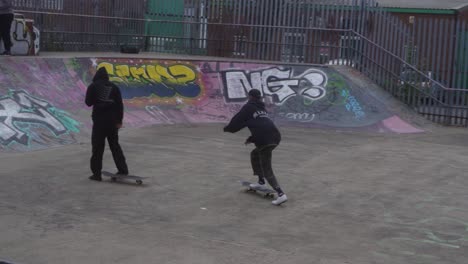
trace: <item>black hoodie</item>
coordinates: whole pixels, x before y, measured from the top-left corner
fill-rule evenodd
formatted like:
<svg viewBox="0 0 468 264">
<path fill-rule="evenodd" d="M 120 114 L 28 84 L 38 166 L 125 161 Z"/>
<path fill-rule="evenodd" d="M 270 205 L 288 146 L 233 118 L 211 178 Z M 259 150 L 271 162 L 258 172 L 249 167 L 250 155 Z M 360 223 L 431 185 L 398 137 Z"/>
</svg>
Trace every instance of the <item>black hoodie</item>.
<svg viewBox="0 0 468 264">
<path fill-rule="evenodd" d="M 100 68 L 96 73 L 91 84 L 87 90 L 85 102 L 87 106 L 93 106 L 93 111 L 92 116 L 94 122 L 118 124 L 122 124 L 124 110 L 121 93 L 119 88 L 111 82 L 109 80 L 109 76 L 105 68 Z"/>
<path fill-rule="evenodd" d="M 279 144 L 281 140 L 281 134 L 273 122 L 268 116 L 264 103 L 258 100 L 253 99 L 248 102 L 232 119 L 228 125 L 224 129 L 224 131 L 234 133 L 239 131 L 247 126 L 249 129 L 252 135 L 247 141 L 253 143 L 258 147 L 270 144 Z"/>
</svg>

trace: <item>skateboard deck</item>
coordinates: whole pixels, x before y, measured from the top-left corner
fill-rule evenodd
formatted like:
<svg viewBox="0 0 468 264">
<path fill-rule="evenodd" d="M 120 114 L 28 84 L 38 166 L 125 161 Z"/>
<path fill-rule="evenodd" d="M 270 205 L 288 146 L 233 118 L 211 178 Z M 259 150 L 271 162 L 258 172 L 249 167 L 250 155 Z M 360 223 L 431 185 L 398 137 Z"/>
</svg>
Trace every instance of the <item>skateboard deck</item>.
<svg viewBox="0 0 468 264">
<path fill-rule="evenodd" d="M 249 192 L 257 193 L 261 193 L 263 194 L 265 198 L 273 198 L 276 191 L 272 190 L 268 188 L 251 188 L 250 186 L 251 182 L 245 181 L 241 181 L 241 185 L 244 186 L 248 188 L 246 191 Z"/>
<path fill-rule="evenodd" d="M 133 180 L 139 185 L 143 184 L 143 179 L 145 179 L 148 177 L 144 177 L 132 175 L 119 175 L 106 171 L 102 171 L 102 175 L 111 178 L 111 181 L 124 180 Z"/>
</svg>

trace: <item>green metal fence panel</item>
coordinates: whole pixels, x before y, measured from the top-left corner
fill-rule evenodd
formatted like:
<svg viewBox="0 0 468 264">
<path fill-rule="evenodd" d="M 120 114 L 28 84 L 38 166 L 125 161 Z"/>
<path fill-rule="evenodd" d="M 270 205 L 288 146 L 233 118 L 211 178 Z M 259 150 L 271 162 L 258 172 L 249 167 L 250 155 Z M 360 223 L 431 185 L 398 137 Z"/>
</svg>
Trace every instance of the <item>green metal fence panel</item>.
<svg viewBox="0 0 468 264">
<path fill-rule="evenodd" d="M 184 38 L 184 24 L 179 21 L 184 21 L 185 13 L 184 0 L 173 0 L 169 1 L 165 0 L 152 0 L 147 2 L 147 10 L 145 16 L 148 20 L 145 25 L 145 30 L 147 37 L 147 48 L 149 51 L 168 52 L 179 52 L 179 50 L 184 48 L 183 42 Z"/>
<path fill-rule="evenodd" d="M 468 29 L 465 23 L 460 30 L 456 52 L 456 60 L 455 58 L 456 68 L 455 72 L 456 76 L 455 79 L 456 87 L 464 88 L 468 89 Z"/>
</svg>

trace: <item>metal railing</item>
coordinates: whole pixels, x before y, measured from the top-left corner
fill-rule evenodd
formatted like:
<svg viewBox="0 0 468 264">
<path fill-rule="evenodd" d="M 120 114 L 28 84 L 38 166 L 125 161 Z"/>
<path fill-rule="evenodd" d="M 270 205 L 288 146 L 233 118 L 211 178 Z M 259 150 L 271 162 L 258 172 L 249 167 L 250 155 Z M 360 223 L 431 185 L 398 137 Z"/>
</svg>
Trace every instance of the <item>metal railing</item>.
<svg viewBox="0 0 468 264">
<path fill-rule="evenodd" d="M 358 37 L 362 40 L 361 45 L 356 48 L 350 47 L 352 56 L 349 59 L 353 61 L 351 66 L 357 69 L 400 100 L 410 106 L 416 111 L 430 120 L 441 124 L 448 125 L 467 126 L 468 114 L 468 89 L 462 89 L 450 88 L 435 80 L 427 72 L 423 72 L 414 66 L 410 64 L 388 50 L 376 44 L 364 36 L 356 32 L 349 32 L 354 36 Z"/>
</svg>

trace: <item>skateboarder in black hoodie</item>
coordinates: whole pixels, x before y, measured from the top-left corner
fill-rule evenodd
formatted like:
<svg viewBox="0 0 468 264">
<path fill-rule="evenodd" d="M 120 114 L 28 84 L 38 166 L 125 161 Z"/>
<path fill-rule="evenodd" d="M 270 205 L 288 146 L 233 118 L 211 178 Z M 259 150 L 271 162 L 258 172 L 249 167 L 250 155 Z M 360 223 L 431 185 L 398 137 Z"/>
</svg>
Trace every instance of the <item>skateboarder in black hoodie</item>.
<svg viewBox="0 0 468 264">
<path fill-rule="evenodd" d="M 281 134 L 273 122 L 268 116 L 265 105 L 261 100 L 261 92 L 256 89 L 249 90 L 249 101 L 242 108 L 232 119 L 228 125 L 224 127 L 224 132 L 229 132 L 234 133 L 239 131 L 245 127 L 248 127 L 252 135 L 246 140 L 245 144 L 254 143 L 256 147 L 251 153 L 251 162 L 254 174 L 258 177 L 258 183 L 254 183 L 249 187 L 256 188 L 265 188 L 265 178 L 271 186 L 278 194 L 278 198 L 271 203 L 278 205 L 287 201 L 287 197 L 281 189 L 273 172 L 272 167 L 272 152 L 279 144 L 281 140 Z"/>
<path fill-rule="evenodd" d="M 125 157 L 119 144 L 118 135 L 118 131 L 122 126 L 124 112 L 124 108 L 120 90 L 116 85 L 109 81 L 109 76 L 105 68 L 99 68 L 94 77 L 92 83 L 87 90 L 85 102 L 87 106 L 93 106 L 92 121 L 93 119 L 92 138 L 92 155 L 90 164 L 93 175 L 88 178 L 92 180 L 101 181 L 102 160 L 105 146 L 105 139 L 107 138 L 114 161 L 118 170 L 117 174 L 128 175 L 128 169 Z"/>
</svg>

